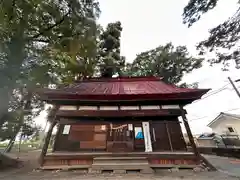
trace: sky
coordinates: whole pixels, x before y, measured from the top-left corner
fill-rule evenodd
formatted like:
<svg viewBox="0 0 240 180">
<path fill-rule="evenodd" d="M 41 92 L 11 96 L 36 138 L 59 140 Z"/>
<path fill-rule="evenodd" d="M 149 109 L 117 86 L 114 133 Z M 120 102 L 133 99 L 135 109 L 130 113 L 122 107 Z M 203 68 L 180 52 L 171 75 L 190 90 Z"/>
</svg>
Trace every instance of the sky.
<svg viewBox="0 0 240 180">
<path fill-rule="evenodd" d="M 196 23 L 190 28 L 182 23 L 182 14 L 184 6 L 187 4 L 188 0 L 105 0 L 99 0 L 102 13 L 98 22 L 104 27 L 109 23 L 117 21 L 121 21 L 123 29 L 121 37 L 121 55 L 125 56 L 128 62 L 132 61 L 138 53 L 154 48 L 160 45 L 164 45 L 168 42 L 172 42 L 175 46 L 180 45 L 186 45 L 190 53 L 193 55 L 197 55 L 195 45 L 202 40 L 208 37 L 208 30 L 218 25 L 232 15 L 237 10 L 237 1 L 239 0 L 220 1 L 217 7 L 203 16 L 200 21 Z M 209 93 L 210 96 L 186 106 L 188 114 L 187 116 L 194 134 L 198 134 L 211 131 L 206 125 L 217 116 L 221 112 L 236 113 L 240 113 L 240 105 L 240 100 L 229 83 L 227 77 L 229 76 L 234 80 L 240 78 L 239 74 L 240 70 L 235 69 L 234 65 L 226 72 L 221 71 L 222 65 L 215 65 L 211 67 L 206 62 L 203 67 L 184 76 L 183 81 L 188 83 L 199 82 L 199 88 L 209 88 L 213 89 Z M 36 121 L 43 124 L 43 119 L 46 114 L 44 111 L 37 119 Z M 216 94 L 210 95 L 213 92 L 226 85 L 225 89 Z M 240 87 L 240 82 L 235 84 Z"/>
<path fill-rule="evenodd" d="M 105 0 L 100 0 L 100 7 L 102 11 L 99 22 L 104 28 L 109 22 L 121 21 L 123 29 L 121 39 L 121 55 L 126 56 L 127 61 L 131 62 L 137 54 L 164 44 L 171 41 L 174 45 L 186 45 L 192 55 L 197 55 L 195 45 L 202 40 L 208 37 L 208 30 L 218 25 L 232 15 L 237 10 L 237 0 L 220 1 L 217 7 L 213 10 L 204 15 L 201 20 L 189 28 L 182 23 L 182 17 L 183 9 L 189 0 Z M 240 109 L 232 110 L 240 107 L 240 100 L 229 84 L 226 89 L 190 105 L 186 106 L 188 117 L 192 131 L 196 134 L 204 132 L 210 132 L 210 128 L 207 128 L 207 124 L 217 116 L 219 112 L 226 111 L 229 113 L 240 113 Z M 234 80 L 240 78 L 239 70 L 235 69 L 234 64 L 227 73 L 221 70 L 222 65 L 216 65 L 211 67 L 206 62 L 203 67 L 183 77 L 183 81 L 188 83 L 199 82 L 199 88 L 211 88 L 212 90 L 209 94 L 229 83 L 228 81 L 227 77 L 229 76 Z M 240 87 L 240 83 L 235 85 Z"/>
</svg>

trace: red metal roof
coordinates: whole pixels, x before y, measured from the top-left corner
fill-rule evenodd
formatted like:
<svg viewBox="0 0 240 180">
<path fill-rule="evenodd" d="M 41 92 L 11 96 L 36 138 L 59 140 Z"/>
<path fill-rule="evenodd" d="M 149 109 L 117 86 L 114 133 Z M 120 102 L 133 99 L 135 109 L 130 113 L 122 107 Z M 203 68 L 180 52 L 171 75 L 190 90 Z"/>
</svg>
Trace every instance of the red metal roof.
<svg viewBox="0 0 240 180">
<path fill-rule="evenodd" d="M 161 78 L 153 77 L 125 77 L 123 78 L 113 78 L 105 79 L 101 78 L 89 79 L 77 82 L 59 89 L 44 89 L 43 95 L 47 96 L 47 99 L 59 99 L 63 98 L 66 99 L 83 99 L 110 100 L 123 100 L 132 99 L 130 100 L 138 99 L 142 97 L 142 99 L 152 99 L 153 97 L 164 98 L 172 98 L 173 96 L 178 99 L 184 98 L 186 95 L 191 96 L 195 99 L 199 98 L 210 89 L 199 89 L 181 88 L 171 85 L 164 83 Z"/>
</svg>

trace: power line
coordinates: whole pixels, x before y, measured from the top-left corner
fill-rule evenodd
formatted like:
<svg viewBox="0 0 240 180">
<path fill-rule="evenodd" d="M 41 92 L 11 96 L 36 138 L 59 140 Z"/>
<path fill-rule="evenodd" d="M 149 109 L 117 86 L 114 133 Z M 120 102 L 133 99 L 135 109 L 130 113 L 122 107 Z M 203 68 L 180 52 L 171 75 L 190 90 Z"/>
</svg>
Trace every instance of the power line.
<svg viewBox="0 0 240 180">
<path fill-rule="evenodd" d="M 225 87 L 227 86 L 231 83 L 227 83 L 229 84 L 226 84 L 220 88 L 215 90 L 211 92 L 211 90 L 209 94 L 205 94 L 207 95 L 202 98 L 198 100 L 193 102 L 190 104 L 189 105 L 196 103 L 207 98 L 220 92 L 227 89 L 231 91 L 235 90 L 233 88 L 229 88 Z M 239 88 L 240 88 L 240 86 L 236 87 Z"/>
<path fill-rule="evenodd" d="M 222 88 L 212 92 L 213 93 L 208 94 L 199 100 L 201 100 L 205 99 L 220 92 L 227 89 L 226 87 L 227 85 L 223 87 Z"/>
<path fill-rule="evenodd" d="M 194 82 L 198 83 L 202 83 L 207 82 L 207 81 L 216 79 L 216 77 L 219 77 L 217 75 L 215 76 L 203 78 L 195 81 Z M 229 82 L 227 79 L 227 75 L 225 80 L 223 80 L 223 79 L 217 82 L 225 82 L 223 83 Z M 240 76 L 238 75 L 234 76 L 233 75 L 233 79 L 236 79 Z"/>
<path fill-rule="evenodd" d="M 189 122 L 197 120 L 206 118 L 207 117 L 211 116 L 212 115 L 209 115 L 205 116 L 193 119 L 189 120 Z M 240 108 L 232 108 L 234 109 L 229 109 L 225 111 L 220 111 L 224 113 L 229 112 L 231 111 L 240 109 Z M 216 114 L 218 113 L 213 113 Z"/>
<path fill-rule="evenodd" d="M 220 88 L 213 91 L 207 94 L 205 94 L 207 95 L 202 98 L 198 100 L 193 102 L 190 104 L 189 105 L 196 103 L 211 96 L 216 94 L 224 90 L 229 89 L 225 87 L 227 86 L 231 83 L 228 83 L 226 84 Z"/>
</svg>

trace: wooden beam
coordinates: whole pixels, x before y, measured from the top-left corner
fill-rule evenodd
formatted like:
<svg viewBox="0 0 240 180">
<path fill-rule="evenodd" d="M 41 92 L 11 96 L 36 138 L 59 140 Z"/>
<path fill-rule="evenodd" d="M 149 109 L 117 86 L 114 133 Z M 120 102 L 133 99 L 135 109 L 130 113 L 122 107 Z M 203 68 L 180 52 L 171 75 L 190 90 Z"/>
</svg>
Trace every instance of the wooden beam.
<svg viewBox="0 0 240 180">
<path fill-rule="evenodd" d="M 40 166 L 42 166 L 44 162 L 44 158 L 46 155 L 50 140 L 50 137 L 51 139 L 53 129 L 57 122 L 56 117 L 56 112 L 58 111 L 59 107 L 60 106 L 54 106 L 51 110 L 48 116 L 48 121 L 50 122 L 50 126 L 44 141 L 43 147 L 39 158 L 39 162 Z"/>
<path fill-rule="evenodd" d="M 167 132 L 169 142 L 171 151 L 173 151 L 173 148 L 170 134 L 168 126 L 168 124 L 165 120 L 165 125 Z"/>
<path fill-rule="evenodd" d="M 44 160 L 45 155 L 46 155 L 49 144 L 53 129 L 56 124 L 56 121 L 52 121 L 54 122 L 51 122 L 49 129 L 45 138 L 44 144 L 41 152 L 39 160 L 40 166 L 43 166 Z"/>
<path fill-rule="evenodd" d="M 58 160 L 63 159 L 61 160 L 80 159 L 91 159 L 98 156 L 101 157 L 111 156 L 112 157 L 119 157 L 123 156 L 132 157 L 140 157 L 138 156 L 144 157 L 144 156 L 149 158 L 147 159 L 182 159 L 187 160 L 191 159 L 193 160 L 195 159 L 195 155 L 193 153 L 189 152 L 183 152 L 179 151 L 173 152 L 175 153 L 168 151 L 169 152 L 164 151 L 166 152 L 145 153 L 147 152 L 120 152 L 116 153 L 108 152 L 88 152 L 90 153 L 82 152 L 57 152 L 50 154 L 49 154 L 44 158 L 47 160 Z"/>
<path fill-rule="evenodd" d="M 57 125 L 57 130 L 56 135 L 54 140 L 52 152 L 53 152 L 57 149 L 56 148 L 58 141 L 60 133 L 61 128 L 61 124 L 59 122 Z"/>
<path fill-rule="evenodd" d="M 189 138 L 190 143 L 192 147 L 194 153 L 197 159 L 200 159 L 200 154 L 198 150 L 194 141 L 194 140 L 189 124 L 185 114 L 185 109 L 184 111 L 183 107 L 181 107 L 182 117 L 184 124 L 186 130 Z"/>
<path fill-rule="evenodd" d="M 157 110 L 106 110 L 102 111 L 96 110 L 98 111 L 90 110 L 60 110 L 57 112 L 57 116 L 62 117 L 86 117 L 84 118 L 91 117 L 100 117 L 104 118 L 109 117 L 136 117 L 155 116 L 180 116 L 181 114 L 181 110 L 175 109 L 161 109 Z"/>
<path fill-rule="evenodd" d="M 128 105 L 126 106 L 133 105 L 161 105 L 176 104 L 180 104 L 185 105 L 190 103 L 196 99 L 179 100 L 175 99 L 177 100 L 156 100 L 157 99 L 152 100 L 148 100 L 130 101 L 131 100 L 125 101 L 114 100 L 108 101 L 103 101 L 83 100 L 79 101 L 77 100 L 61 99 L 51 100 L 45 99 L 49 104 L 68 105 L 74 105 L 79 106 L 83 105 L 90 106 L 97 106 L 110 105 L 117 106 Z"/>
</svg>

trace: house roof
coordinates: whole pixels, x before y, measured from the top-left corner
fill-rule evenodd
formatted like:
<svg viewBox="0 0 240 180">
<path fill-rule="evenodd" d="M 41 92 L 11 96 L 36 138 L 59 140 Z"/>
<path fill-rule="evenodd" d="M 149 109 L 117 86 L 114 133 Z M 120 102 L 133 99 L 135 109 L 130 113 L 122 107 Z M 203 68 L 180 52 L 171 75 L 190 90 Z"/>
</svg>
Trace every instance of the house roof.
<svg viewBox="0 0 240 180">
<path fill-rule="evenodd" d="M 153 77 L 123 77 L 119 78 L 95 78 L 82 80 L 58 89 L 45 89 L 41 91 L 42 96 L 44 100 L 55 99 L 82 99 L 89 100 L 87 99 L 102 100 L 132 100 L 159 99 L 191 99 L 195 100 L 200 98 L 210 89 L 198 89 L 184 88 L 180 88 L 176 86 L 164 83 L 161 78 Z"/>
<path fill-rule="evenodd" d="M 213 125 L 219 120 L 223 117 L 229 117 L 236 120 L 240 120 L 240 115 L 227 113 L 221 112 L 215 119 L 210 122 L 207 126 L 210 127 Z"/>
</svg>

